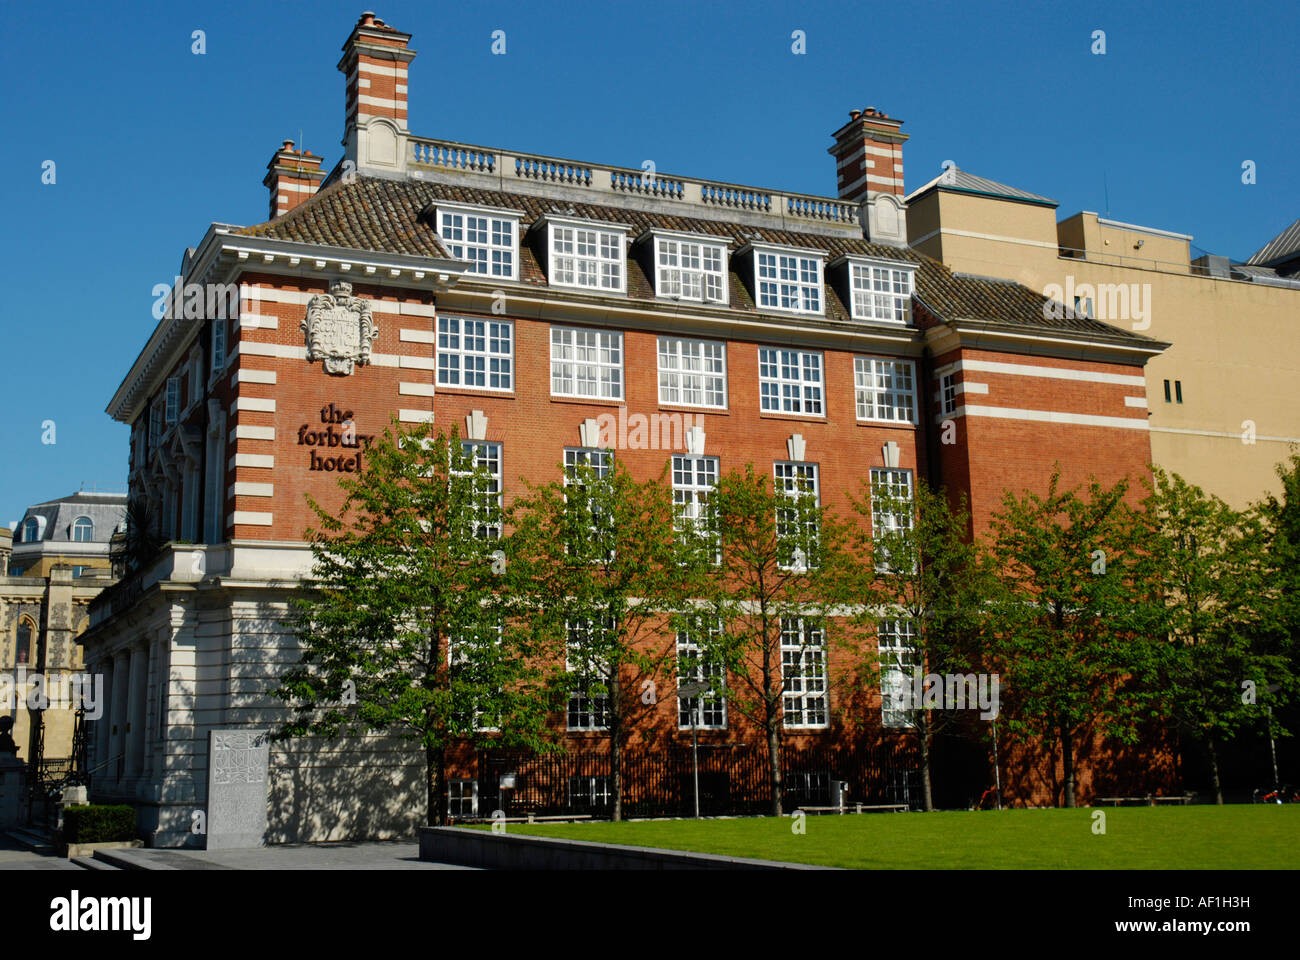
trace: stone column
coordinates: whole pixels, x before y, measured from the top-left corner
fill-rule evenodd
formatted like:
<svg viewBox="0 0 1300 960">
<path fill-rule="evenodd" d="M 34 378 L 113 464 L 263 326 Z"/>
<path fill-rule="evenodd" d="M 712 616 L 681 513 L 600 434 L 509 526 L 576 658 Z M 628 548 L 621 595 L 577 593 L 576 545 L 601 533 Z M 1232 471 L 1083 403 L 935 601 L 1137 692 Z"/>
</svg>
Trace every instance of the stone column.
<svg viewBox="0 0 1300 960">
<path fill-rule="evenodd" d="M 118 773 L 125 748 L 127 717 L 127 700 L 129 673 L 129 659 L 127 650 L 119 650 L 114 654 L 112 671 L 113 685 L 110 703 L 111 730 L 107 760 L 108 764 L 105 770 L 108 779 L 116 783 L 120 779 Z"/>
<path fill-rule="evenodd" d="M 129 778 L 138 778 L 142 771 L 143 742 L 147 696 L 147 649 L 141 642 L 131 645 L 129 656 L 129 688 L 127 698 L 125 750 L 125 775 Z"/>
</svg>

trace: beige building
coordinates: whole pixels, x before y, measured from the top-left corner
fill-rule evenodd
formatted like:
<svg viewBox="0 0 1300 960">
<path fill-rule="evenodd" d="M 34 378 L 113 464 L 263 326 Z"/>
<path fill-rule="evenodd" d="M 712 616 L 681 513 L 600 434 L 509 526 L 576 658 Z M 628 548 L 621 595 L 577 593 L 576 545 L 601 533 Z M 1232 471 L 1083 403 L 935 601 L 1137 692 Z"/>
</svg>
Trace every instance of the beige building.
<svg viewBox="0 0 1300 960">
<path fill-rule="evenodd" d="M 0 716 L 12 716 L 19 760 L 32 761 L 39 752 L 45 763 L 66 764 L 72 751 L 76 694 L 84 689 L 87 717 L 94 716 L 102 705 L 102 677 L 97 689 L 92 678 L 85 685 L 83 650 L 78 638 L 88 625 L 90 601 L 115 580 L 111 575 L 110 541 L 125 519 L 126 494 L 80 493 L 30 506 L 14 531 L 0 528 Z"/>
<path fill-rule="evenodd" d="M 960 273 L 1015 280 L 1060 302 L 1067 319 L 1071 310 L 1173 344 L 1145 367 L 1146 395 L 1153 461 L 1239 507 L 1281 488 L 1274 467 L 1300 445 L 1300 220 L 1241 265 L 1216 256 L 1191 257 L 1191 236 L 1112 220 L 1087 211 L 1057 221 L 1057 204 L 1049 199 L 952 168 L 906 197 L 908 233 L 912 246 Z"/>
</svg>

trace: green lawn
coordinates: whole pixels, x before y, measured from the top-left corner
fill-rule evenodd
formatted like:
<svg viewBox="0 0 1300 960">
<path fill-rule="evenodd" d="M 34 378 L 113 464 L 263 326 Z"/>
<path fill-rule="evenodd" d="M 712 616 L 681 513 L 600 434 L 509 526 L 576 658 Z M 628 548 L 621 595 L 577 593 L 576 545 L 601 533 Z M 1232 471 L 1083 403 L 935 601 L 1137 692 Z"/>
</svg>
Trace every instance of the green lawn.
<svg viewBox="0 0 1300 960">
<path fill-rule="evenodd" d="M 1300 867 L 1300 804 L 1166 807 L 1100 808 L 1105 814 L 1105 835 L 1093 834 L 1093 809 L 917 813 L 808 816 L 804 835 L 792 834 L 792 818 L 526 824 L 509 824 L 507 832 L 632 845 L 683 849 L 719 854 L 863 869 L 1029 868 L 1102 869 L 1247 869 Z"/>
</svg>

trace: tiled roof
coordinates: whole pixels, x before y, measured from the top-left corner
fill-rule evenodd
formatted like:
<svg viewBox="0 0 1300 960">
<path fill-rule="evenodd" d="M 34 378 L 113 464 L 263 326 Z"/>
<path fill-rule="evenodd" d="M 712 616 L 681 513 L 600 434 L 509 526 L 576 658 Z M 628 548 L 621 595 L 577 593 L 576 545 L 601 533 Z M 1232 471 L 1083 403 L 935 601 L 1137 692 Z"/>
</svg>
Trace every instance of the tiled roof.
<svg viewBox="0 0 1300 960">
<path fill-rule="evenodd" d="M 954 166 L 942 174 L 916 190 L 906 198 L 908 202 L 935 187 L 956 191 L 1056 206 L 1055 200 L 963 171 Z"/>
<path fill-rule="evenodd" d="M 357 176 L 350 184 L 338 180 L 295 209 L 269 222 L 239 230 L 238 234 L 383 252 L 450 258 L 435 232 L 432 205 L 439 200 L 521 210 L 524 227 L 549 212 L 626 225 L 634 238 L 651 227 L 706 234 L 732 239 L 736 249 L 753 240 L 826 250 L 828 262 L 843 254 L 854 254 L 917 264 L 915 293 L 925 306 L 944 320 L 973 320 L 998 325 L 1104 336 L 1108 339 L 1153 344 L 1151 338 L 1084 317 L 1057 320 L 1044 318 L 1045 297 L 1015 282 L 954 275 L 945 265 L 912 249 L 870 243 L 859 236 L 804 233 L 627 208 L 559 202 L 552 198 L 411 180 L 392 180 Z M 654 300 L 653 284 L 635 258 L 628 258 L 628 296 Z M 524 242 L 520 252 L 520 279 L 526 283 L 545 285 L 547 280 L 529 243 Z M 730 276 L 731 309 L 757 312 L 749 288 L 734 268 Z M 826 284 L 827 319 L 849 322 L 849 313 L 830 283 Z"/>
</svg>

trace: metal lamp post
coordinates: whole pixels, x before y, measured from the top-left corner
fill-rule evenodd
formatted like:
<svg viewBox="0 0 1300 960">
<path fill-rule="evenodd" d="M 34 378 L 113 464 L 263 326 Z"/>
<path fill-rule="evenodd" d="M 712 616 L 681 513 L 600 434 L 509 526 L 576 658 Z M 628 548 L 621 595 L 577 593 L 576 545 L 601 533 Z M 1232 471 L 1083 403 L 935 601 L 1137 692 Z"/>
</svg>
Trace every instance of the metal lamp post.
<svg viewBox="0 0 1300 960">
<path fill-rule="evenodd" d="M 679 700 L 692 698 L 696 701 L 692 710 L 692 734 L 693 756 L 694 786 L 694 815 L 696 819 L 700 819 L 699 790 L 698 742 L 698 730 L 699 712 L 701 707 L 700 696 L 711 688 L 711 682 L 705 681 L 697 681 L 679 686 L 676 691 L 676 696 Z"/>
</svg>

